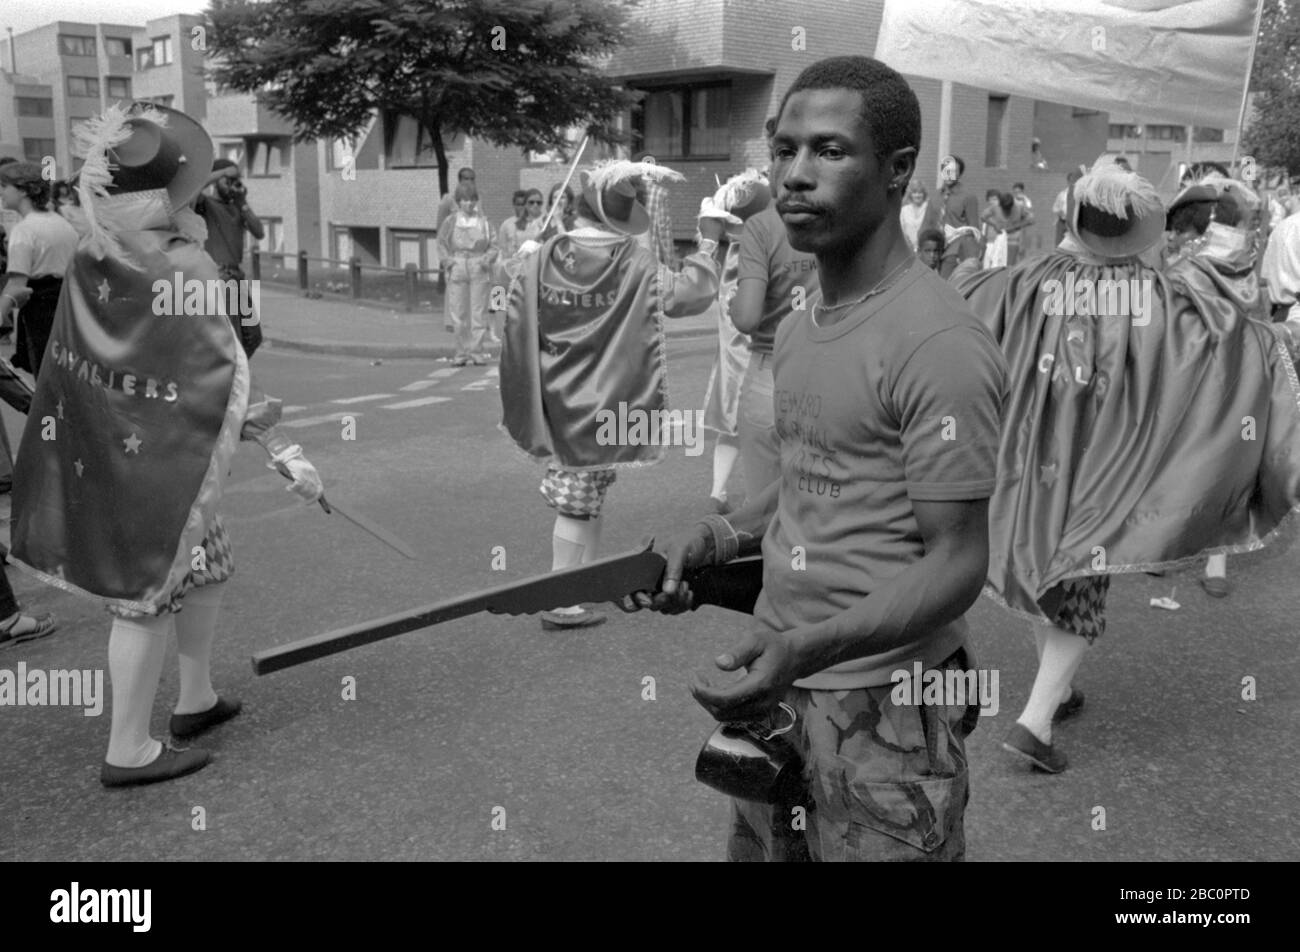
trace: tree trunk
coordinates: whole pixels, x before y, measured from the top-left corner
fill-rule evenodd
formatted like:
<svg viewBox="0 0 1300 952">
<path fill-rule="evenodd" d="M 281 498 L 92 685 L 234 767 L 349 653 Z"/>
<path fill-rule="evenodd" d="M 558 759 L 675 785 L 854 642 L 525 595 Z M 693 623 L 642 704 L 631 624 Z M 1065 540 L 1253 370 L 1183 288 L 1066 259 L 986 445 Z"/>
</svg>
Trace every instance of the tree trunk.
<svg viewBox="0 0 1300 952">
<path fill-rule="evenodd" d="M 449 190 L 449 182 L 447 154 L 443 137 L 440 119 L 436 117 L 432 117 L 424 122 L 430 134 L 438 164 L 440 196 L 446 195 Z"/>
</svg>

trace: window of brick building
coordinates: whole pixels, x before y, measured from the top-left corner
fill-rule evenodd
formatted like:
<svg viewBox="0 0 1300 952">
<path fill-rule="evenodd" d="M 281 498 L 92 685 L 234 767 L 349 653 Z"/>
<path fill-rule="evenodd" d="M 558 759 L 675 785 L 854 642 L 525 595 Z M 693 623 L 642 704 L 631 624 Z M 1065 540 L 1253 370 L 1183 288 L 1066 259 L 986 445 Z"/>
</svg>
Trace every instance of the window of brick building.
<svg viewBox="0 0 1300 952">
<path fill-rule="evenodd" d="M 405 268 L 407 264 L 413 264 L 419 271 L 427 271 L 437 266 L 436 232 L 432 230 L 391 230 L 390 235 L 390 266 L 394 268 Z"/>
<path fill-rule="evenodd" d="M 52 117 L 53 113 L 52 100 L 30 97 L 16 97 L 17 114 L 21 116 L 42 117 Z"/>
<path fill-rule="evenodd" d="M 48 156 L 53 156 L 55 149 L 55 140 L 40 138 L 25 138 L 22 140 L 24 157 L 27 161 L 40 163 Z"/>
<path fill-rule="evenodd" d="M 67 81 L 67 91 L 70 96 L 93 98 L 98 98 L 100 94 L 100 87 L 98 78 L 90 77 L 68 76 Z"/>
<path fill-rule="evenodd" d="M 247 174 L 251 177 L 279 177 L 282 173 L 283 159 L 281 142 L 276 141 L 250 138 L 247 142 Z"/>
<path fill-rule="evenodd" d="M 66 35 L 61 34 L 58 38 L 60 54 L 67 56 L 96 57 L 95 42 L 93 37 Z"/>
<path fill-rule="evenodd" d="M 142 48 L 138 52 L 137 64 L 139 69 L 143 70 L 172 63 L 172 53 L 171 40 L 169 36 L 153 38 L 151 44 Z"/>
<path fill-rule="evenodd" d="M 115 100 L 131 98 L 131 84 L 129 79 L 118 77 L 108 77 L 106 80 L 107 92 L 108 97 Z"/>
<path fill-rule="evenodd" d="M 387 168 L 437 168 L 437 160 L 431 135 L 415 118 L 403 115 L 389 116 L 385 124 L 385 158 Z"/>
<path fill-rule="evenodd" d="M 131 40 L 126 38 L 106 37 L 104 41 L 106 54 L 110 56 L 130 56 L 132 52 Z"/>
<path fill-rule="evenodd" d="M 257 242 L 259 250 L 264 254 L 282 254 L 284 250 L 283 221 L 280 217 L 260 217 L 264 232 L 264 237 Z"/>
<path fill-rule="evenodd" d="M 990 95 L 988 103 L 988 112 L 985 165 L 989 167 L 1001 167 L 1006 165 L 1007 116 L 1008 96 Z"/>
<path fill-rule="evenodd" d="M 730 83 L 703 85 L 657 88 L 646 90 L 643 100 L 634 108 L 632 116 L 634 151 L 642 151 L 661 159 L 706 158 L 730 158 Z"/>
</svg>

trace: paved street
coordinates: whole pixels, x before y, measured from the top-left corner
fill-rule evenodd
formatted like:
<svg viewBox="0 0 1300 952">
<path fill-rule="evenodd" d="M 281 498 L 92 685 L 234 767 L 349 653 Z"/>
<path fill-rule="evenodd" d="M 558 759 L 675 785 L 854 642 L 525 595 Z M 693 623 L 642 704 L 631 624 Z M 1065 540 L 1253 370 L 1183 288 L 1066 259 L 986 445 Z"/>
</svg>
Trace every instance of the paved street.
<svg viewBox="0 0 1300 952">
<path fill-rule="evenodd" d="M 421 562 L 406 561 L 340 518 L 295 503 L 254 445 L 243 446 L 230 479 L 224 510 L 237 553 L 213 663 L 217 689 L 244 699 L 245 714 L 203 739 L 215 762 L 193 777 L 136 790 L 105 791 L 97 780 L 110 725 L 72 708 L 0 707 L 0 860 L 382 859 L 561 859 L 714 860 L 723 857 L 728 815 L 725 799 L 693 781 L 694 756 L 713 725 L 686 685 L 744 624 L 744 618 L 710 608 L 683 618 L 616 614 L 602 627 L 579 633 L 542 632 L 536 619 L 479 615 L 261 678 L 252 675 L 248 658 L 255 650 L 549 569 L 553 515 L 536 491 L 539 473 L 495 427 L 501 413 L 493 367 L 452 369 L 444 362 L 311 355 L 267 348 L 252 361 L 262 385 L 287 403 L 286 424 L 324 475 L 328 494 L 395 532 L 422 553 Z M 1081 669 L 1088 707 L 1057 735 L 1073 766 L 1061 776 L 1032 775 L 1002 752 L 999 743 L 1025 701 L 1035 662 L 1029 628 L 983 598 L 970 613 L 979 664 L 1000 673 L 1000 713 L 983 719 L 969 744 L 974 791 L 965 822 L 970 860 L 1279 860 L 1300 858 L 1300 830 L 1294 820 L 1300 661 L 1298 643 L 1300 550 L 1230 559 L 1234 594 L 1216 602 L 1202 592 L 1192 575 L 1118 577 L 1111 590 L 1109 628 Z M 648 532 L 683 525 L 700 512 L 708 490 L 711 449 L 692 459 L 677 449 L 661 467 L 621 474 L 608 499 L 604 553 L 630 548 Z M 25 608 L 56 611 L 64 627 L 55 637 L 0 652 L 2 668 L 105 668 L 109 616 L 90 604 L 38 585 L 12 567 L 8 570 Z M 709 340 L 670 345 L 670 396 L 674 406 L 699 407 L 712 355 Z M 155 708 L 154 735 L 162 738 L 177 689 L 173 646 Z M 1175 590 L 1178 612 L 1150 608 L 1147 600 Z M 490 570 L 494 545 L 507 551 L 506 571 Z M 1258 701 L 1241 700 L 1246 676 L 1258 681 Z M 344 415 L 354 417 L 356 440 L 343 441 Z M 196 806 L 206 813 L 206 831 L 191 829 Z M 655 678 L 656 700 L 641 698 L 646 677 Z M 491 829 L 496 807 L 505 808 L 506 829 Z M 356 700 L 342 699 L 347 677 L 356 678 Z M 15 441 L 21 419 L 2 409 Z M 1105 830 L 1093 830 L 1096 807 L 1105 808 Z"/>
</svg>

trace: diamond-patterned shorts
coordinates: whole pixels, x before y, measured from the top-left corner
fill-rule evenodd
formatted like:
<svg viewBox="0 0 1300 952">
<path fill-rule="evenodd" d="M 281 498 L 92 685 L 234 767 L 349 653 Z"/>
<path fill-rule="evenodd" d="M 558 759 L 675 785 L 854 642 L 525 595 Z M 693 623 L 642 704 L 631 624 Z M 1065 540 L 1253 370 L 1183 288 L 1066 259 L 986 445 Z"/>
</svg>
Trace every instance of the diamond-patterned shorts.
<svg viewBox="0 0 1300 952">
<path fill-rule="evenodd" d="M 615 470 L 569 471 L 550 464 L 539 488 L 548 505 L 564 515 L 580 518 L 595 518 L 599 516 L 607 488 L 617 479 Z"/>
<path fill-rule="evenodd" d="M 1110 575 L 1099 575 L 1065 580 L 1058 585 L 1063 597 L 1056 616 L 1052 621 L 1054 625 L 1073 634 L 1083 637 L 1091 644 L 1105 632 L 1105 602 L 1110 583 Z"/>
</svg>

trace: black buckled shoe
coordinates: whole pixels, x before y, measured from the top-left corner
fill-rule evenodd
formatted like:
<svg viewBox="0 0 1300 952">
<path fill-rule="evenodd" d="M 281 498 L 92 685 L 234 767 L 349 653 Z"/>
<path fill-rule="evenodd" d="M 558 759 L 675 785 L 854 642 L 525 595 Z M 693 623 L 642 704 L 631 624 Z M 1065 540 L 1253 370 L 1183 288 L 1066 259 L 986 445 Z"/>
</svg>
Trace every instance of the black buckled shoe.
<svg viewBox="0 0 1300 952">
<path fill-rule="evenodd" d="M 1023 725 L 1016 723 L 1012 727 L 1002 745 L 1004 749 L 1028 761 L 1037 769 L 1054 774 L 1062 772 L 1068 765 L 1068 760 L 1063 752 L 1056 749 L 1053 745 L 1045 744 Z"/>
<path fill-rule="evenodd" d="M 210 752 L 200 748 L 178 748 L 165 743 L 159 755 L 153 762 L 141 767 L 131 768 L 114 766 L 105 761 L 101 769 L 101 783 L 106 787 L 121 787 L 145 785 L 177 778 L 198 771 L 210 762 Z"/>
</svg>

